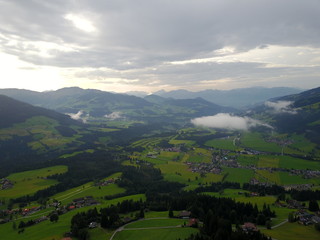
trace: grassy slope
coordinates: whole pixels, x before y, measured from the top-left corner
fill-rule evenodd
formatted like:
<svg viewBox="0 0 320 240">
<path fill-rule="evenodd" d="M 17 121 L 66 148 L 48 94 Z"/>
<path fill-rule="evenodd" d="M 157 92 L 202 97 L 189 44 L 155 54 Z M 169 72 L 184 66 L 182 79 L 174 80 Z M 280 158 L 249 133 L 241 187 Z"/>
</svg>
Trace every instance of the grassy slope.
<svg viewBox="0 0 320 240">
<path fill-rule="evenodd" d="M 198 232 L 198 230 L 193 228 L 171 228 L 169 229 L 156 229 L 136 230 L 132 230 L 122 231 L 116 234 L 114 238 L 114 240 L 129 240 L 127 239 L 133 240 L 137 239 L 138 240 L 154 240 L 156 235 L 156 239 L 167 240 L 175 240 L 179 238 L 184 239 L 192 234 L 194 234 Z"/>
<path fill-rule="evenodd" d="M 98 211 L 101 208 L 109 206 L 116 203 L 131 199 L 137 201 L 141 199 L 145 201 L 145 195 L 143 194 L 134 195 L 110 200 L 103 204 L 102 205 L 85 207 L 71 211 L 63 215 L 60 215 L 57 223 L 53 223 L 49 221 L 45 221 L 36 225 L 26 228 L 24 234 L 18 234 L 17 230 L 13 230 L 12 226 L 12 222 L 7 223 L 0 226 L 0 234 L 4 239 L 9 240 L 17 240 L 21 239 L 26 240 L 50 240 L 55 239 L 57 240 L 62 238 L 63 233 L 70 231 L 70 222 L 72 217 L 78 212 L 82 212 L 86 211 L 91 208 L 97 207 Z M 100 232 L 95 231 L 97 232 L 93 233 L 101 239 L 103 237 L 99 234 L 104 234 L 104 231 Z M 105 237 L 111 234 L 110 233 L 106 233 Z M 17 221 L 17 226 L 19 223 Z"/>
<path fill-rule="evenodd" d="M 315 230 L 313 225 L 309 226 L 304 226 L 297 223 L 287 223 L 275 229 L 271 230 L 260 230 L 264 233 L 269 236 L 270 236 L 275 239 L 282 240 L 301 240 L 299 239 L 308 240 L 313 240 L 320 239 L 320 232 L 319 232 Z"/>
<path fill-rule="evenodd" d="M 25 195 L 29 194 L 29 195 L 34 193 L 39 190 L 44 189 L 48 187 L 57 183 L 57 180 L 48 179 L 44 179 L 51 175 L 68 172 L 67 166 L 55 166 L 46 168 L 23 172 L 11 174 L 7 178 L 14 182 L 14 187 L 10 189 L 0 191 L 1 197 L 8 198 L 16 198 Z"/>
</svg>

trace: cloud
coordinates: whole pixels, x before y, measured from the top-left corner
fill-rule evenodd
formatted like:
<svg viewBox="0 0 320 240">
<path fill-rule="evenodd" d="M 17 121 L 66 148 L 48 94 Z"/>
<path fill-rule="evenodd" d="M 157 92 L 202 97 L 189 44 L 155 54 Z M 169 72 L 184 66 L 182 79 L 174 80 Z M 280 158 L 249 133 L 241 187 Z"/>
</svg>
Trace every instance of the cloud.
<svg viewBox="0 0 320 240">
<path fill-rule="evenodd" d="M 67 113 L 65 114 L 69 115 L 72 119 L 82 121 L 83 123 L 87 123 L 88 117 L 89 119 L 89 114 L 86 114 L 81 110 L 76 113 Z"/>
<path fill-rule="evenodd" d="M 213 88 L 228 89 L 236 87 L 261 86 L 274 87 L 274 86 L 317 87 L 320 74 L 320 33 L 319 28 L 320 16 L 318 12 L 320 1 L 316 0 L 303 1 L 299 0 L 220 1 L 175 0 L 177 1 L 123 0 L 94 1 L 84 0 L 75 1 L 69 0 L 41 1 L 0 0 L 0 52 L 16 56 L 22 61 L 39 66 L 54 67 L 60 69 L 62 75 L 71 78 L 70 83 L 84 87 L 111 89 L 114 85 L 105 80 L 112 78 L 127 80 L 138 79 L 120 83 L 128 89 L 137 90 L 148 87 L 153 90 L 162 86 L 168 86 L 172 89 L 181 88 Z M 91 69 L 92 73 L 83 74 L 83 68 Z M 1 73 L 0 78 L 4 79 L 11 75 L 5 76 Z M 226 83 L 220 79 L 233 79 Z M 80 75 L 84 76 L 80 80 L 75 76 Z M 307 79 L 303 84 L 301 79 Z"/>
<path fill-rule="evenodd" d="M 122 118 L 121 113 L 122 112 L 112 112 L 111 114 L 107 114 L 103 116 L 108 119 L 113 120 L 117 119 Z"/>
<path fill-rule="evenodd" d="M 294 109 L 290 108 L 290 105 L 294 102 L 290 101 L 279 101 L 275 102 L 267 101 L 266 103 L 265 101 L 265 106 L 272 108 L 275 113 L 286 113 L 295 114 L 298 112 Z"/>
<path fill-rule="evenodd" d="M 213 116 L 209 116 L 192 119 L 191 122 L 192 123 L 197 126 L 201 126 L 215 128 L 227 129 L 236 130 L 248 130 L 253 127 L 262 126 L 269 127 L 267 128 L 272 128 L 271 126 L 258 120 L 247 117 L 244 117 L 234 116 L 227 113 L 220 113 Z"/>
</svg>

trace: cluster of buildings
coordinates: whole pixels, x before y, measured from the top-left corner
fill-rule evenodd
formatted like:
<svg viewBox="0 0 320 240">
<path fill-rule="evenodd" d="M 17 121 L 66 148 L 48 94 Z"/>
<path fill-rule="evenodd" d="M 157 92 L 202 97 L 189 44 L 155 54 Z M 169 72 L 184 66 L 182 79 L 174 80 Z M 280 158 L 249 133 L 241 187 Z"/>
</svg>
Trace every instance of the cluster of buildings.
<svg viewBox="0 0 320 240">
<path fill-rule="evenodd" d="M 221 168 L 216 166 L 216 164 L 210 163 L 202 163 L 186 162 L 186 163 L 189 167 L 189 169 L 193 172 L 203 174 L 212 173 L 216 174 L 220 174 L 222 170 Z"/>
<path fill-rule="evenodd" d="M 107 185 L 115 183 L 116 179 L 112 178 L 111 179 L 103 180 L 96 183 L 95 182 L 95 186 L 107 186 Z"/>
<path fill-rule="evenodd" d="M 72 203 L 68 204 L 67 206 L 63 206 L 63 208 L 68 210 L 72 210 L 76 208 L 81 208 L 86 206 L 90 206 L 99 204 L 99 202 L 95 200 L 92 196 L 85 196 L 87 197 L 78 198 L 73 200 Z"/>
<path fill-rule="evenodd" d="M 14 185 L 12 181 L 6 178 L 4 178 L 0 180 L 1 189 L 0 187 L 0 189 L 3 190 L 12 188 Z"/>
<path fill-rule="evenodd" d="M 309 225 L 320 223 L 320 213 L 314 214 L 309 213 L 304 210 L 299 210 L 301 211 L 296 212 L 295 217 L 299 223 L 306 226 Z"/>
</svg>

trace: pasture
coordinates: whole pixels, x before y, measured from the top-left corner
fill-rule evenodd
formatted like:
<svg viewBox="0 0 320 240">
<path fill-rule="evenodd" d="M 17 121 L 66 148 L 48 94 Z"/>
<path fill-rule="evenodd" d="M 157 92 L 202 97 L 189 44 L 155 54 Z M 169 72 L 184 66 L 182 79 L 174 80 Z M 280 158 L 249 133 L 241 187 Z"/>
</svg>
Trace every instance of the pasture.
<svg viewBox="0 0 320 240">
<path fill-rule="evenodd" d="M 107 201 L 103 204 L 96 206 L 90 206 L 77 209 L 70 211 L 65 214 L 59 216 L 59 222 L 53 223 L 48 220 L 32 226 L 25 228 L 24 233 L 18 235 L 18 230 L 14 230 L 12 226 L 14 224 L 11 222 L 1 225 L 0 230 L 0 234 L 3 239 L 10 240 L 51 240 L 53 239 L 58 240 L 62 238 L 64 233 L 70 231 L 71 219 L 74 215 L 80 212 L 84 212 L 95 207 L 98 209 L 106 207 L 112 204 L 116 204 L 125 200 L 130 200 L 139 201 L 140 199 L 145 200 L 145 194 L 136 194 L 138 195 L 133 195 L 114 199 Z M 93 236 L 97 237 L 91 239 L 105 239 L 111 236 L 111 233 L 102 229 L 98 230 L 93 230 Z M 18 225 L 20 221 L 19 219 L 16 223 Z"/>
<path fill-rule="evenodd" d="M 47 179 L 47 177 L 55 174 L 59 174 L 67 172 L 68 170 L 67 166 L 60 165 L 56 166 L 34 170 L 21 172 L 12 174 L 6 177 L 14 183 L 14 187 L 10 189 L 0 190 L 0 194 L 2 198 L 15 198 L 20 197 L 26 195 L 31 195 L 40 190 L 48 187 L 58 183 L 55 179 Z"/>
<path fill-rule="evenodd" d="M 134 240 L 154 240 L 156 235 L 156 239 L 167 240 L 175 240 L 179 238 L 184 239 L 188 237 L 192 234 L 197 234 L 198 230 L 194 228 L 188 228 L 190 227 L 183 228 L 179 227 L 181 228 L 169 228 L 157 229 L 129 230 L 125 230 L 117 233 L 113 239 L 114 240 L 129 240 L 127 239 Z"/>
<path fill-rule="evenodd" d="M 234 143 L 234 136 L 231 136 L 226 138 L 220 139 L 214 139 L 210 140 L 205 143 L 206 146 L 212 147 L 220 149 L 232 150 L 236 150 L 238 148 Z"/>
<path fill-rule="evenodd" d="M 251 177 L 252 179 L 254 175 L 254 171 L 250 169 L 236 168 L 230 168 L 227 167 L 223 168 L 223 174 L 227 174 L 227 175 L 224 180 L 225 181 L 233 182 L 237 182 L 241 184 L 250 182 Z"/>
<path fill-rule="evenodd" d="M 62 202 L 62 204 L 70 203 L 73 199 L 88 196 L 92 196 L 100 201 L 104 202 L 103 197 L 105 196 L 109 196 L 117 194 L 124 193 L 126 189 L 118 187 L 116 184 L 110 184 L 105 186 L 97 187 L 99 186 L 94 186 L 94 182 L 90 182 L 77 187 L 73 188 L 63 192 L 61 192 L 51 197 L 51 199 L 55 199 Z M 116 173 L 104 179 L 105 180 L 114 178 L 118 178 L 122 174 L 120 173 Z"/>
<path fill-rule="evenodd" d="M 142 228 L 159 227 L 176 226 L 180 226 L 184 224 L 186 221 L 187 220 L 172 218 L 164 218 L 162 219 L 145 219 L 134 222 L 125 226 L 125 228 Z"/>
<path fill-rule="evenodd" d="M 242 146 L 254 149 L 259 151 L 272 152 L 277 153 L 281 153 L 282 149 L 278 144 L 271 142 L 266 142 L 263 138 L 262 134 L 257 132 L 247 132 L 242 134 L 241 140 L 242 144 L 240 145 Z"/>
<path fill-rule="evenodd" d="M 297 223 L 285 223 L 285 224 L 276 228 L 271 230 L 263 229 L 262 228 L 261 232 L 275 239 L 284 240 L 302 240 L 300 239 L 307 240 L 313 240 L 320 239 L 320 232 L 316 231 L 313 225 L 308 226 L 304 226 Z"/>
</svg>

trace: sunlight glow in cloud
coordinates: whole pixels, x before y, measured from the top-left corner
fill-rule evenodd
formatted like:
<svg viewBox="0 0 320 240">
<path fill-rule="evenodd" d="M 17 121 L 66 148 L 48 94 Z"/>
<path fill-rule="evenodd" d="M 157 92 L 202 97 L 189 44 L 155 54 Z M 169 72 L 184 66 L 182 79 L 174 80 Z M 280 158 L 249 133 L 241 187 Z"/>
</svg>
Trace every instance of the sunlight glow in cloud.
<svg viewBox="0 0 320 240">
<path fill-rule="evenodd" d="M 64 16 L 65 19 L 71 21 L 74 25 L 77 28 L 81 30 L 89 33 L 91 32 L 95 32 L 96 30 L 96 29 L 92 23 L 90 21 L 83 17 L 78 15 L 72 14 L 71 13 Z"/>
</svg>

